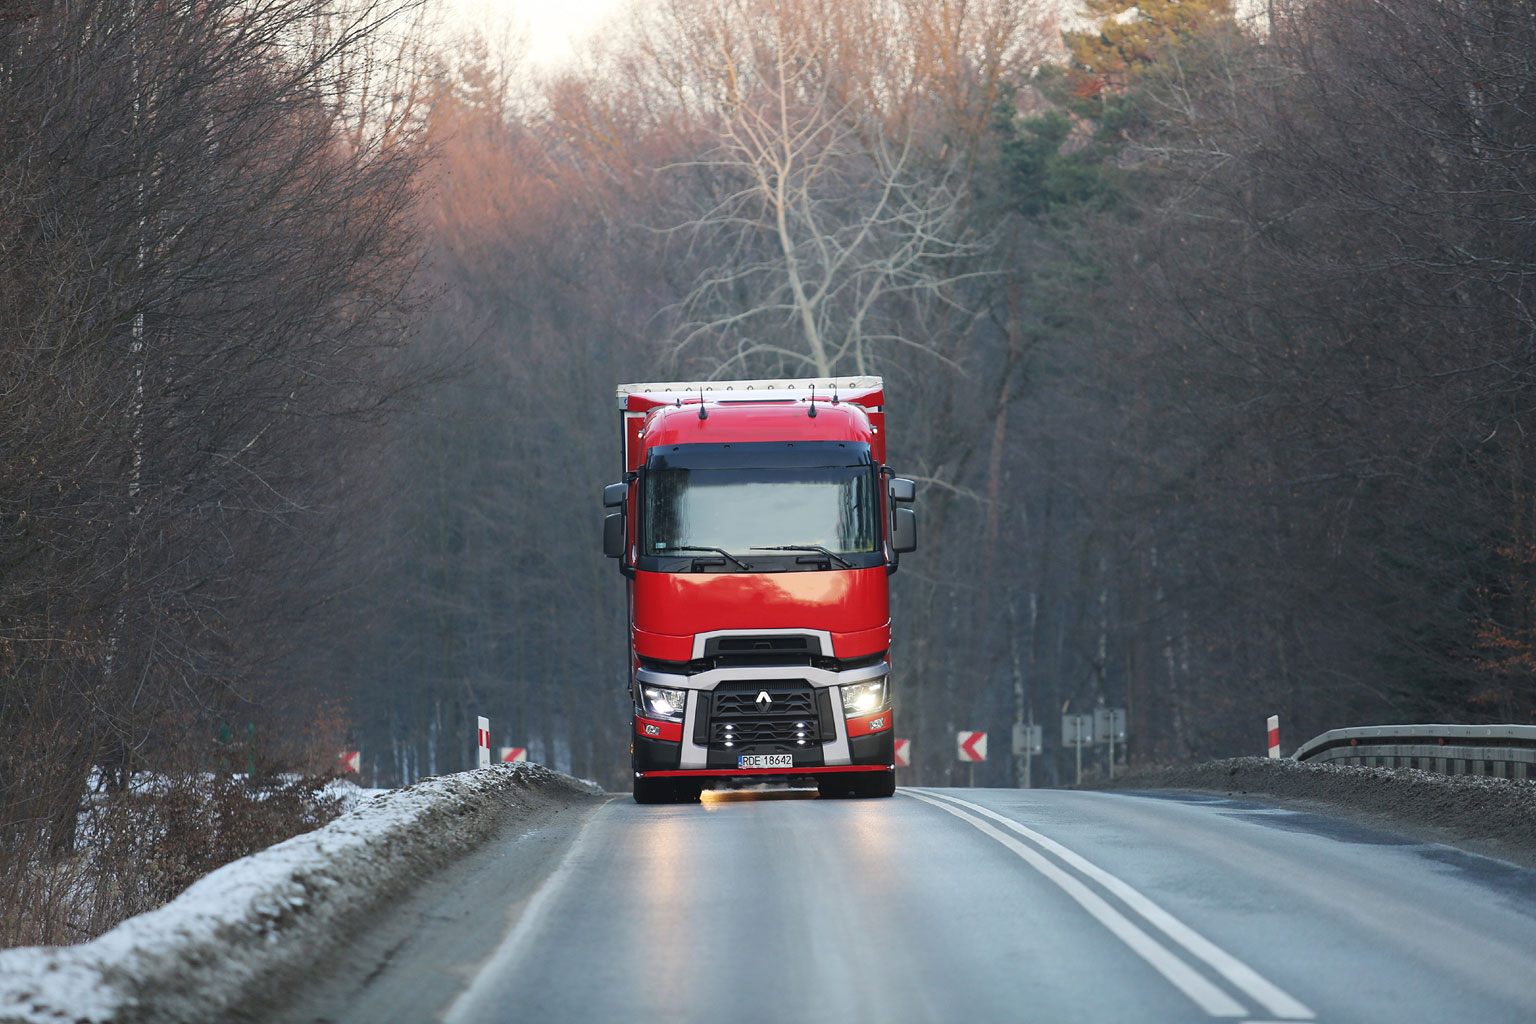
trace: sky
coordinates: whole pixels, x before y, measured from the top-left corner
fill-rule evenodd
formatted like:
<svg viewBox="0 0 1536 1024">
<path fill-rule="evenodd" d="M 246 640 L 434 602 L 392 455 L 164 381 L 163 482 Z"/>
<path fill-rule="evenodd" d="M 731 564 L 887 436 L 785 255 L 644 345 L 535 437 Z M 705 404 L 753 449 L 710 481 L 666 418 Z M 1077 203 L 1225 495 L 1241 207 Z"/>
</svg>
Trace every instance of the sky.
<svg viewBox="0 0 1536 1024">
<path fill-rule="evenodd" d="M 451 20 L 464 27 L 490 26 L 493 36 L 508 23 L 514 30 L 526 33 L 529 59 L 544 69 L 550 69 L 568 60 L 575 53 L 572 44 L 596 29 L 625 0 L 442 0 L 445 11 Z"/>
<path fill-rule="evenodd" d="M 487 27 L 492 38 L 498 38 L 506 25 L 526 34 L 529 60 L 542 70 L 550 70 L 570 59 L 575 51 L 572 44 L 598 28 L 606 18 L 624 4 L 625 0 L 438 0 L 447 15 L 450 26 Z M 1237 7 L 1241 15 L 1251 17 L 1263 10 L 1264 0 L 1238 0 Z M 1061 0 L 1069 9 L 1078 6 L 1076 0 Z"/>
</svg>

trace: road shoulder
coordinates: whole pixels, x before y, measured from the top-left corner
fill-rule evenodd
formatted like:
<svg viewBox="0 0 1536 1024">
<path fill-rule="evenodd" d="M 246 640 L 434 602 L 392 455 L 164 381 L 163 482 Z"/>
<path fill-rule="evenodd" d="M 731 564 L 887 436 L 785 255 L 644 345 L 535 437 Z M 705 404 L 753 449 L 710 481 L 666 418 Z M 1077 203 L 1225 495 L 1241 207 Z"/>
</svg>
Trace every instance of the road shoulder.
<svg viewBox="0 0 1536 1024">
<path fill-rule="evenodd" d="M 1215 793 L 1351 821 L 1357 825 L 1441 844 L 1536 869 L 1536 783 L 1480 776 L 1446 776 L 1417 770 L 1310 764 L 1283 759 L 1237 758 L 1184 766 L 1144 768 L 1082 787 L 1089 789 Z"/>
<path fill-rule="evenodd" d="M 476 966 L 491 954 L 519 910 L 560 863 L 578 834 L 611 797 L 596 796 L 517 810 L 472 851 L 421 880 L 409 892 L 352 920 L 323 959 L 273 977 L 264 994 L 220 1018 L 220 1024 L 335 1024 L 349 1021 L 434 1020 L 472 979 Z"/>
</svg>

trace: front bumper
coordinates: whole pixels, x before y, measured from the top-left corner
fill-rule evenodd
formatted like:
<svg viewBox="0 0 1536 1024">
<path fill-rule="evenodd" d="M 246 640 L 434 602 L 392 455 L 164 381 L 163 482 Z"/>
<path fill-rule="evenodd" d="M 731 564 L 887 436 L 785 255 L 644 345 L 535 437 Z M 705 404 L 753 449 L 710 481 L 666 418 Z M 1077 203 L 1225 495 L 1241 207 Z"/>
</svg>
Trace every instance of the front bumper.
<svg viewBox="0 0 1536 1024">
<path fill-rule="evenodd" d="M 844 713 L 840 687 L 889 676 L 889 662 L 840 671 L 804 665 L 784 666 L 762 665 L 719 668 L 688 675 L 643 668 L 636 670 L 635 685 L 669 687 L 687 692 L 683 722 L 660 722 L 636 713 L 633 764 L 636 777 L 748 778 L 809 776 L 850 772 L 894 770 L 892 710 L 888 707 L 849 719 Z M 791 768 L 741 768 L 736 759 L 742 754 L 789 754 L 795 759 Z"/>
</svg>

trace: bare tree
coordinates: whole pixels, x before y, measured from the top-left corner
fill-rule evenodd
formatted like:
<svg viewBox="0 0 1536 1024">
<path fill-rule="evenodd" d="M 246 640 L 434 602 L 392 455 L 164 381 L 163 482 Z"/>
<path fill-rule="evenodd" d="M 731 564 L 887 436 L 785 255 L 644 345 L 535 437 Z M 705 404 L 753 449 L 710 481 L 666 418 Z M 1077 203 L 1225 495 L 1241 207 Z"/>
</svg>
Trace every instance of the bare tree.
<svg viewBox="0 0 1536 1024">
<path fill-rule="evenodd" d="M 372 134 L 364 147 L 335 112 L 342 58 L 419 7 L 415 0 L 171 5 L 145 2 L 38 4 L 0 15 L 0 235 L 0 388 L 6 395 L 0 422 L 0 516 L 0 820 L 8 853 L 70 846 L 80 798 L 96 765 L 113 786 L 152 765 L 207 758 L 218 722 L 265 704 L 316 706 L 301 687 L 271 681 L 303 638 L 305 598 L 334 551 L 337 467 L 363 449 L 360 427 L 410 380 L 397 355 L 413 304 L 410 282 L 416 255 L 408 217 L 423 151 L 411 131 Z M 310 46 L 325 22 L 343 28 Z"/>
<path fill-rule="evenodd" d="M 957 285 L 973 273 L 986 240 L 966 219 L 974 143 L 944 118 L 980 78 L 982 103 L 995 97 L 998 79 L 1028 52 L 1026 5 L 978 5 L 941 32 L 924 4 L 708 1 L 670 3 L 656 21 L 642 24 L 640 49 L 696 118 L 705 152 L 664 168 L 679 197 L 681 220 L 671 229 L 697 274 L 681 306 L 681 321 L 673 335 L 680 357 L 715 372 L 868 373 L 896 349 L 957 365 L 953 348 L 929 333 L 945 313 L 957 309 Z M 927 43 L 913 54 L 879 43 L 894 31 Z M 986 21 L 1001 7 L 1013 16 L 1008 22 Z"/>
</svg>

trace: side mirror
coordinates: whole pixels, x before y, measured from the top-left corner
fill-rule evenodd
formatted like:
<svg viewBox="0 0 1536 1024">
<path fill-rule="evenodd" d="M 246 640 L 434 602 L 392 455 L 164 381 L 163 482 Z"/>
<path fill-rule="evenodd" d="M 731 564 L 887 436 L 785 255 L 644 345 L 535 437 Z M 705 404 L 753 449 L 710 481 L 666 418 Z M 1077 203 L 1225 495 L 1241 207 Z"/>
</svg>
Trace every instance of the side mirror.
<svg viewBox="0 0 1536 1024">
<path fill-rule="evenodd" d="M 606 508 L 622 507 L 627 499 L 628 484 L 622 482 L 605 486 L 603 494 L 603 503 Z"/>
<path fill-rule="evenodd" d="M 915 482 L 907 478 L 893 477 L 889 484 L 889 492 L 891 499 L 897 502 L 908 503 L 915 501 Z"/>
<path fill-rule="evenodd" d="M 913 552 L 917 547 L 917 523 L 915 510 L 906 508 L 895 509 L 892 524 L 892 549 L 898 553 Z"/>
<path fill-rule="evenodd" d="M 621 558 L 624 553 L 626 537 L 625 522 L 625 516 L 621 511 L 605 515 L 604 521 L 603 540 L 604 554 L 611 558 Z"/>
</svg>

